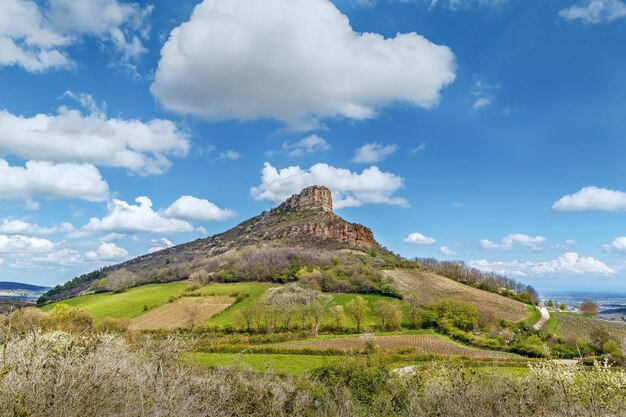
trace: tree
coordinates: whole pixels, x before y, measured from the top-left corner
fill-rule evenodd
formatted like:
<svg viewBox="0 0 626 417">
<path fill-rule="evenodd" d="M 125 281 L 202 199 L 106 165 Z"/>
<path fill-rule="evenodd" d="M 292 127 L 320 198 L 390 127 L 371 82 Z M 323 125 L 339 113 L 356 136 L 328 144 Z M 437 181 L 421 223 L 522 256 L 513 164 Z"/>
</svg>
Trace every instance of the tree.
<svg viewBox="0 0 626 417">
<path fill-rule="evenodd" d="M 607 340 L 603 345 L 603 352 L 607 354 L 609 354 L 615 357 L 619 357 L 621 356 L 621 352 L 619 344 L 613 340 Z"/>
<path fill-rule="evenodd" d="M 331 308 L 331 312 L 336 331 L 339 332 L 343 327 L 346 318 L 344 308 L 344 307 L 339 305 Z"/>
<path fill-rule="evenodd" d="M 357 296 L 346 305 L 346 309 L 355 321 L 357 328 L 357 332 L 360 333 L 361 327 L 363 321 L 367 315 L 371 310 L 368 305 L 367 301 L 361 296 Z"/>
<path fill-rule="evenodd" d="M 125 269 L 120 269 L 107 274 L 107 283 L 108 289 L 114 292 L 118 293 L 125 292 L 136 284 L 137 278 L 135 274 Z"/>
<path fill-rule="evenodd" d="M 378 301 L 375 308 L 376 312 L 381 324 L 381 329 L 386 330 L 397 330 L 401 324 L 402 314 L 397 304 L 389 301 Z"/>
<path fill-rule="evenodd" d="M 439 326 L 449 324 L 462 330 L 469 331 L 473 330 L 478 324 L 479 316 L 478 312 L 475 307 L 469 304 L 449 299 L 445 299 L 433 305 L 432 309 L 438 314 L 438 322 Z"/>
<path fill-rule="evenodd" d="M 547 300 L 545 303 L 546 307 L 552 308 L 554 306 L 554 302 L 551 300 Z"/>
<path fill-rule="evenodd" d="M 200 313 L 199 304 L 195 303 L 184 304 L 184 309 L 186 316 L 187 328 L 192 329 L 197 325 L 200 317 Z"/>
<path fill-rule="evenodd" d="M 579 308 L 580 312 L 584 315 L 589 316 L 597 316 L 599 312 L 598 310 L 598 306 L 594 301 L 590 300 L 584 300 L 580 303 Z"/>
<path fill-rule="evenodd" d="M 565 310 L 567 309 L 567 305 L 564 303 L 560 303 L 562 304 L 559 304 L 558 308 L 561 310 Z"/>
<path fill-rule="evenodd" d="M 333 299 L 331 295 L 323 294 L 319 293 L 316 297 L 310 304 L 310 309 L 314 324 L 313 329 L 313 335 L 317 336 L 322 319 L 328 308 Z"/>
<path fill-rule="evenodd" d="M 414 292 L 405 297 L 404 300 L 408 307 L 409 318 L 410 322 L 410 326 L 414 329 L 418 327 L 418 322 L 420 318 L 420 306 L 419 295 Z"/>
</svg>

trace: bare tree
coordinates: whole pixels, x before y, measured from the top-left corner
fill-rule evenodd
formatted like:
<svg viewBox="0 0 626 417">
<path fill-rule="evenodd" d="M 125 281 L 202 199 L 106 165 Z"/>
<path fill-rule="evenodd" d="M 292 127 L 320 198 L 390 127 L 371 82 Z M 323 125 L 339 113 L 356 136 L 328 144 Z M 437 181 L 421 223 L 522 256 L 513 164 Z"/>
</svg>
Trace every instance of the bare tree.
<svg viewBox="0 0 626 417">
<path fill-rule="evenodd" d="M 414 329 L 418 327 L 418 322 L 420 317 L 420 313 L 421 305 L 420 307 L 419 293 L 413 292 L 403 298 L 408 307 L 409 318 L 411 327 Z"/>
<path fill-rule="evenodd" d="M 124 292 L 135 285 L 137 281 L 137 276 L 133 273 L 125 269 L 119 269 L 107 274 L 107 288 L 112 291 L 119 293 Z"/>
<path fill-rule="evenodd" d="M 344 307 L 339 305 L 331 308 L 331 313 L 333 318 L 333 322 L 335 326 L 336 331 L 340 331 L 342 329 L 345 322 L 346 316 L 345 314 Z"/>
<path fill-rule="evenodd" d="M 592 316 L 596 316 L 599 314 L 598 307 L 598 306 L 594 301 L 590 300 L 584 300 L 580 303 L 579 308 L 580 312 L 584 315 Z"/>
</svg>

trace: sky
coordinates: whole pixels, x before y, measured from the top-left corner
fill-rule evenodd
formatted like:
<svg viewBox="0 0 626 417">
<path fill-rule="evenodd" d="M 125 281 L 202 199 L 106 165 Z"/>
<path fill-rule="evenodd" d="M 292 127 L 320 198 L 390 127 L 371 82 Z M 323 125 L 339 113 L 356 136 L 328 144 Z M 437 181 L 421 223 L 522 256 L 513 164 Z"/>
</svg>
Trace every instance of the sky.
<svg viewBox="0 0 626 417">
<path fill-rule="evenodd" d="M 546 291 L 584 290 L 626 292 L 626 52 L 626 3 L 622 0 L 273 0 L 136 1 L 114 0 L 1 0 L 0 5 L 0 280 L 54 285 L 101 267 L 173 245 L 219 233 L 273 206 L 310 184 L 325 185 L 332 189 L 337 214 L 370 227 L 381 244 L 403 256 L 461 260 L 474 267 L 503 274 Z"/>
</svg>

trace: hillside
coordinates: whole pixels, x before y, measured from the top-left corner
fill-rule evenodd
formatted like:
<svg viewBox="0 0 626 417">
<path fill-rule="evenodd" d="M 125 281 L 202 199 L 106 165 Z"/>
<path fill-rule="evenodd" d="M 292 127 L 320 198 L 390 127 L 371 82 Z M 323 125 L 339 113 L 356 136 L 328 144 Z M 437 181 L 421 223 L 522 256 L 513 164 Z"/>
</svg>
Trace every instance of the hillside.
<svg viewBox="0 0 626 417">
<path fill-rule="evenodd" d="M 86 274 L 49 291 L 39 300 L 40 304 L 82 294 L 89 290 L 94 282 L 107 278 L 117 271 L 127 271 L 134 275 L 135 284 L 171 282 L 192 278 L 206 282 L 215 281 L 252 280 L 285 282 L 295 279 L 296 272 L 303 267 L 330 267 L 340 259 L 342 265 L 364 264 L 356 258 L 371 257 L 366 263 L 375 271 L 390 263 L 395 265 L 406 262 L 379 245 L 376 241 L 371 230 L 365 226 L 348 222 L 333 212 L 332 195 L 327 187 L 312 186 L 288 199 L 277 207 L 252 218 L 223 233 L 138 257 L 123 263 Z M 369 281 L 374 292 L 385 292 L 379 275 L 358 267 L 359 281 L 343 285 L 342 289 L 348 291 L 370 292 L 368 287 L 360 281 Z M 338 272 L 342 279 L 353 273 L 354 269 L 349 273 Z M 327 290 L 341 289 L 332 287 Z"/>
<path fill-rule="evenodd" d="M 419 296 L 421 302 L 425 304 L 433 303 L 443 299 L 452 299 L 471 304 L 478 310 L 483 320 L 498 322 L 501 318 L 513 322 L 517 322 L 525 318 L 529 313 L 528 306 L 518 301 L 456 282 L 450 279 L 430 272 L 417 270 L 399 269 L 395 270 L 385 271 L 385 274 L 393 280 L 394 285 L 404 293 L 416 292 Z"/>
</svg>

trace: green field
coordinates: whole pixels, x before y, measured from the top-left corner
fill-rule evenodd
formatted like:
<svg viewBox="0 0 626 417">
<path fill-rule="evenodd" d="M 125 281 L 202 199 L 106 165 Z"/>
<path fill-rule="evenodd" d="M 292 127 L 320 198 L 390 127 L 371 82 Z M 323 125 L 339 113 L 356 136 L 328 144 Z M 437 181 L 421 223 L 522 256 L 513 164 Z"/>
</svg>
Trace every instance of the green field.
<svg viewBox="0 0 626 417">
<path fill-rule="evenodd" d="M 230 325 L 233 313 L 244 310 L 256 301 L 259 301 L 267 289 L 278 286 L 278 284 L 274 284 L 251 282 L 244 283 L 222 284 L 210 284 L 196 291 L 205 294 L 228 295 L 236 292 L 249 294 L 248 298 L 210 319 L 208 323 L 212 323 L 223 326 Z M 369 326 L 376 324 L 376 318 L 374 313 L 375 303 L 382 300 L 394 301 L 394 298 L 378 295 L 361 295 L 368 303 L 371 311 L 366 318 L 364 325 Z M 340 294 L 332 293 L 333 305 L 340 305 L 344 306 L 359 294 Z M 355 326 L 354 321 L 347 316 L 346 325 L 351 326 Z M 326 323 L 330 323 L 331 318 L 329 313 L 325 320 Z M 397 301 L 403 305 L 400 300 L 395 300 Z"/>
<path fill-rule="evenodd" d="M 333 356 L 309 355 L 275 354 L 248 354 L 226 353 L 194 353 L 185 355 L 185 359 L 194 364 L 205 367 L 239 367 L 251 369 L 257 371 L 283 374 L 300 375 L 308 371 L 319 367 L 325 364 L 340 361 L 342 357 Z"/>
<path fill-rule="evenodd" d="M 161 284 L 152 284 L 133 288 L 124 293 L 116 294 L 112 293 L 92 294 L 68 299 L 58 302 L 80 308 L 94 315 L 97 320 L 101 320 L 107 317 L 116 318 L 132 318 L 140 315 L 144 313 L 144 305 L 153 308 L 167 303 L 170 297 L 179 295 L 188 287 L 188 283 L 180 282 L 175 283 Z M 45 311 L 50 311 L 56 303 L 41 307 Z"/>
</svg>

